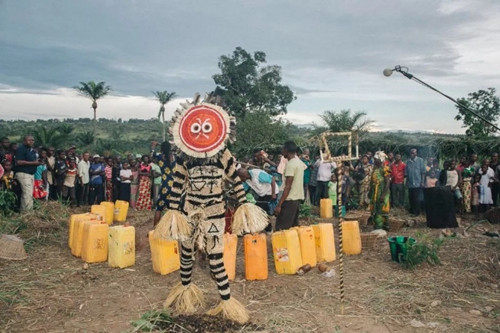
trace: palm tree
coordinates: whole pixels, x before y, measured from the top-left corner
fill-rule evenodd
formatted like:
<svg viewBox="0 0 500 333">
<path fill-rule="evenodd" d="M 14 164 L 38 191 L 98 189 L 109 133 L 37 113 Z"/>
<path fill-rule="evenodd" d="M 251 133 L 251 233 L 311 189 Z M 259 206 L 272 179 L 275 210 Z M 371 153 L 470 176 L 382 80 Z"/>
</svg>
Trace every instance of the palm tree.
<svg viewBox="0 0 500 333">
<path fill-rule="evenodd" d="M 166 133 L 165 112 L 165 104 L 167 104 L 170 100 L 176 96 L 176 92 L 169 92 L 165 90 L 166 91 L 157 91 L 153 92 L 153 93 L 158 100 L 161 105 L 161 106 L 158 113 L 158 120 L 160 120 L 160 116 L 162 119 L 162 138 L 164 142 L 166 139 Z"/>
<path fill-rule="evenodd" d="M 80 82 L 80 86 L 75 86 L 74 89 L 78 91 L 82 95 L 91 99 L 92 101 L 92 107 L 94 112 L 93 123 L 93 132 L 95 135 L 96 129 L 96 118 L 97 100 L 107 95 L 111 91 L 111 87 L 106 85 L 103 81 L 96 83 L 93 81 L 86 82 Z"/>
<path fill-rule="evenodd" d="M 366 118 L 367 113 L 363 112 L 353 112 L 349 109 L 345 110 L 335 111 L 326 111 L 322 114 L 320 116 L 330 131 L 335 132 L 353 131 L 358 132 L 366 132 L 373 123 L 373 121 Z"/>
</svg>

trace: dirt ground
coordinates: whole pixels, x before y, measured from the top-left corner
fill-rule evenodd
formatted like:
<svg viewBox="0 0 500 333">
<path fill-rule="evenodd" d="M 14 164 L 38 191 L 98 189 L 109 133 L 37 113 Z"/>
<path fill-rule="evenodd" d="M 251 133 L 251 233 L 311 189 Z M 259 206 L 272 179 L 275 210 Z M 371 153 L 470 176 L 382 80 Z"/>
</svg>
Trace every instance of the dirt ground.
<svg viewBox="0 0 500 333">
<path fill-rule="evenodd" d="M 337 275 L 331 278 L 323 277 L 316 268 L 302 276 L 288 276 L 275 274 L 270 243 L 268 244 L 269 278 L 264 281 L 245 281 L 244 276 L 243 249 L 241 239 L 238 246 L 237 277 L 231 284 L 231 293 L 251 311 L 253 327 L 242 328 L 241 332 L 259 329 L 274 332 L 410 332 L 433 331 L 462 332 L 500 332 L 499 280 L 500 274 L 499 264 L 500 240 L 482 235 L 486 231 L 499 231 L 499 226 L 481 222 L 464 232 L 465 228 L 473 223 L 475 219 L 462 219 L 461 227 L 455 230 L 457 237 L 447 237 L 440 251 L 441 266 L 424 264 L 413 270 L 408 270 L 391 261 L 387 241 L 382 241 L 376 249 L 363 251 L 362 255 L 346 257 L 344 261 L 345 299 L 344 314 L 340 313 L 338 269 L 338 260 L 333 263 Z M 146 235 L 151 226 L 152 212 L 130 212 L 128 221 L 137 228 L 136 266 L 125 269 L 109 268 L 107 263 L 91 264 L 87 269 L 81 259 L 72 256 L 67 246 L 67 236 L 60 237 L 59 241 L 35 247 L 29 251 L 29 259 L 20 262 L 0 260 L 0 331 L 11 332 L 37 331 L 64 332 L 84 331 L 91 332 L 113 332 L 134 331 L 130 322 L 149 310 L 160 309 L 170 287 L 179 281 L 178 272 L 163 276 L 153 273 Z M 196 264 L 192 280 L 208 293 L 205 310 L 218 302 L 217 290 L 207 268 Z M 442 231 L 425 228 L 425 223 L 420 218 L 412 228 L 405 228 L 389 235 L 414 235 L 418 232 L 438 237 Z"/>
</svg>

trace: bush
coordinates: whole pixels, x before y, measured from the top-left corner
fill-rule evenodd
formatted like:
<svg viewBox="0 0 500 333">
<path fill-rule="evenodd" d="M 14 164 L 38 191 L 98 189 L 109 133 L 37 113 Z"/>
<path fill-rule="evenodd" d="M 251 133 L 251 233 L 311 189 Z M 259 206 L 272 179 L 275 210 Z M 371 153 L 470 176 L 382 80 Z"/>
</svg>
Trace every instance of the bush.
<svg viewBox="0 0 500 333">
<path fill-rule="evenodd" d="M 0 192 L 0 214 L 5 216 L 9 216 L 13 213 L 15 208 L 16 198 L 15 194 L 12 191 L 2 190 Z"/>
<path fill-rule="evenodd" d="M 407 243 L 407 255 L 405 259 L 402 263 L 403 267 L 409 269 L 413 269 L 422 263 L 426 262 L 432 265 L 437 265 L 441 263 L 438 256 L 438 252 L 445 239 L 437 238 L 432 239 L 419 233 L 416 235 L 417 241 L 414 243 Z"/>
</svg>

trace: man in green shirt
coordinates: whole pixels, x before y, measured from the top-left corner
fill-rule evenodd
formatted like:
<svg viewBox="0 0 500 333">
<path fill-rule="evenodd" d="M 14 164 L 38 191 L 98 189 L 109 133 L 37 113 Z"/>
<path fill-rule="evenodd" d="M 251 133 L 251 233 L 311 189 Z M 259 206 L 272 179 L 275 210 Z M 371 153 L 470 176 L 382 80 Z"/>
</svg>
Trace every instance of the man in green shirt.
<svg viewBox="0 0 500 333">
<path fill-rule="evenodd" d="M 293 141 L 288 141 L 284 143 L 283 151 L 283 155 L 287 160 L 284 172 L 285 180 L 285 185 L 283 193 L 277 206 L 275 209 L 275 213 L 277 216 L 275 231 L 288 229 L 291 227 L 298 225 L 298 219 L 300 203 L 304 200 L 304 190 L 303 185 L 305 165 L 297 156 L 298 149 L 296 145 Z"/>
<path fill-rule="evenodd" d="M 161 175 L 162 175 L 160 166 L 158 164 L 158 159 L 155 157 L 153 157 L 153 161 L 151 164 L 152 173 L 153 177 L 153 204 L 156 205 L 159 195 L 160 187 L 162 182 L 162 178 Z"/>
</svg>

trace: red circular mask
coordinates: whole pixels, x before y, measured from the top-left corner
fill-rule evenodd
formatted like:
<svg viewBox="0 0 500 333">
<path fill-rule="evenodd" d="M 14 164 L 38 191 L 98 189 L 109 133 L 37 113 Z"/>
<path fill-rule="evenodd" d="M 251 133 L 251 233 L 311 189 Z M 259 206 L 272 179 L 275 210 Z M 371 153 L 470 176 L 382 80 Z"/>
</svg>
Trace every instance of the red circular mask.
<svg viewBox="0 0 500 333">
<path fill-rule="evenodd" d="M 228 132 L 228 125 L 226 121 L 227 116 L 223 110 L 218 108 L 212 107 L 208 105 L 201 104 L 190 108 L 185 113 L 180 120 L 179 125 L 179 137 L 181 141 L 188 149 L 198 153 L 208 153 L 217 149 L 225 142 Z"/>
</svg>

